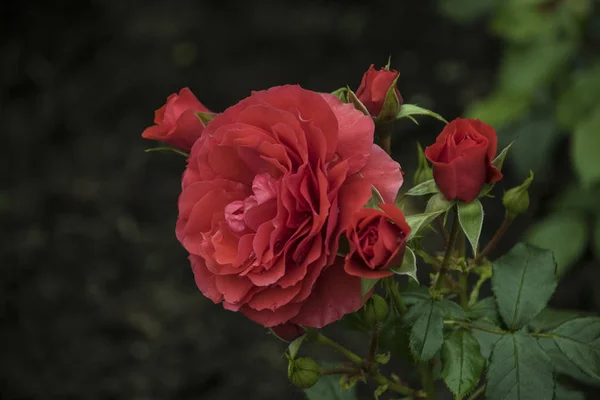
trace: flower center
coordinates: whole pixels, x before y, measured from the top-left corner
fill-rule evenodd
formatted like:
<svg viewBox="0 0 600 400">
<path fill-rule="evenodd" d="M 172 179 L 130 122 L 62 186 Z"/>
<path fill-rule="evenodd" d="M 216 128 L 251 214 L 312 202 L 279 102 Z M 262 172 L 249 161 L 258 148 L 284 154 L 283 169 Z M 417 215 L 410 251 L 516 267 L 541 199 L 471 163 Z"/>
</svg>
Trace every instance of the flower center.
<svg viewBox="0 0 600 400">
<path fill-rule="evenodd" d="M 226 205 L 224 209 L 225 221 L 232 232 L 240 234 L 247 231 L 256 224 L 250 223 L 251 227 L 249 227 L 249 222 L 254 222 L 257 216 L 252 213 L 253 210 L 257 211 L 266 203 L 276 198 L 277 182 L 267 173 L 262 173 L 255 176 L 252 185 L 252 190 L 253 194 L 247 197 L 243 200 L 236 200 Z M 250 216 L 253 221 L 248 221 Z"/>
</svg>

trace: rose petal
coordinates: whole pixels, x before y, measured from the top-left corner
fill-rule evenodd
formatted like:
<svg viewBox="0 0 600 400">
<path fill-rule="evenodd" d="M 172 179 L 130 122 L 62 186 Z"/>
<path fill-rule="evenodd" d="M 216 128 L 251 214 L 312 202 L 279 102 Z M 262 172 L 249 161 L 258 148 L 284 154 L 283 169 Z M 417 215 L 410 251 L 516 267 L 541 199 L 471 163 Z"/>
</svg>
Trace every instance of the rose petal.
<svg viewBox="0 0 600 400">
<path fill-rule="evenodd" d="M 299 313 L 290 321 L 296 324 L 318 328 L 325 326 L 340 319 L 346 314 L 357 311 L 363 304 L 363 299 L 361 293 L 361 282 L 360 278 L 349 275 L 344 271 L 343 264 L 343 259 L 338 258 L 336 263 L 325 270 L 321 274 L 309 297 L 303 302 Z"/>
</svg>

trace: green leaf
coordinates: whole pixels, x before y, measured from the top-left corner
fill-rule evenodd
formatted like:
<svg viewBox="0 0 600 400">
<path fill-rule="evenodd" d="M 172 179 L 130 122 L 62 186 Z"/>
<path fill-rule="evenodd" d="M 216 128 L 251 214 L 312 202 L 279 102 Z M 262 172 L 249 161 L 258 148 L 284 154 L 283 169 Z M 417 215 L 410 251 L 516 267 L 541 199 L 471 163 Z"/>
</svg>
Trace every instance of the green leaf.
<svg viewBox="0 0 600 400">
<path fill-rule="evenodd" d="M 492 288 L 496 298 L 499 312 L 507 326 L 513 330 L 519 329 L 538 315 L 545 306 L 552 295 L 557 285 L 555 273 L 556 265 L 551 252 L 523 243 L 518 243 L 507 254 L 493 263 Z"/>
<path fill-rule="evenodd" d="M 528 44 L 550 36 L 556 31 L 556 13 L 550 12 L 540 12 L 537 7 L 512 5 L 507 7 L 501 7 L 495 15 L 491 27 L 494 33 L 507 39 L 511 42 L 515 42 Z"/>
<path fill-rule="evenodd" d="M 502 170 L 504 162 L 508 153 L 508 152 L 514 143 L 514 141 L 510 143 L 496 156 L 492 162 L 492 164 L 498 168 L 500 170 Z"/>
<path fill-rule="evenodd" d="M 485 366 L 485 360 L 481 354 L 478 342 L 469 331 L 462 329 L 457 329 L 444 340 L 441 356 L 443 367 L 442 372 L 442 376 L 447 386 L 456 396 L 461 397 L 470 392 L 477 384 Z"/>
<path fill-rule="evenodd" d="M 405 315 L 405 319 L 412 327 L 410 337 L 410 347 L 413 355 L 419 360 L 426 361 L 434 357 L 443 344 L 443 313 L 438 303 L 433 299 L 414 304 Z"/>
<path fill-rule="evenodd" d="M 385 99 L 381 109 L 379 115 L 375 116 L 378 121 L 393 120 L 396 116 L 401 106 L 400 101 L 396 92 L 397 81 L 401 75 L 398 73 L 390 86 L 387 91 Z"/>
<path fill-rule="evenodd" d="M 477 252 L 479 240 L 482 229 L 484 216 L 484 212 L 482 204 L 478 199 L 474 199 L 471 203 L 459 202 L 458 205 L 458 216 L 461 227 L 471 245 L 474 254 L 478 253 Z"/>
<path fill-rule="evenodd" d="M 600 318 L 596 317 L 579 318 L 566 322 L 551 332 L 556 343 L 559 348 L 566 356 L 570 360 L 576 365 L 585 373 L 596 380 L 600 380 Z"/>
<path fill-rule="evenodd" d="M 507 92 L 501 89 L 498 90 L 486 98 L 469 106 L 465 114 L 469 118 L 477 118 L 494 127 L 498 130 L 520 119 L 528 111 L 533 99 L 529 96 L 521 96 L 520 94 Z"/>
<path fill-rule="evenodd" d="M 346 87 L 342 87 L 330 93 L 334 96 L 341 100 L 342 102 L 347 103 L 348 103 L 348 97 L 347 92 L 348 88 Z"/>
<path fill-rule="evenodd" d="M 493 165 L 497 167 L 498 170 L 502 171 L 503 166 L 508 152 L 514 143 L 514 141 L 512 141 L 500 152 L 492 162 Z M 490 184 L 486 183 L 483 187 L 478 196 L 479 197 L 483 197 L 487 195 L 491 191 L 495 185 L 495 183 Z"/>
<path fill-rule="evenodd" d="M 494 346 L 487 375 L 487 382 L 486 397 L 490 400 L 504 400 L 508 399 L 523 400 L 552 399 L 554 392 L 553 370 L 550 360 L 540 347 L 534 338 L 522 332 L 516 332 L 503 336 Z"/>
<path fill-rule="evenodd" d="M 565 272 L 580 259 L 586 249 L 588 236 L 586 218 L 583 214 L 575 212 L 562 212 L 553 214 L 538 222 L 529 229 L 526 234 L 526 242 L 544 249 L 552 250 L 557 264 L 557 273 L 559 277 L 564 275 Z"/>
<path fill-rule="evenodd" d="M 559 382 L 558 382 L 555 389 L 555 396 L 554 400 L 585 400 L 585 394 L 572 388 L 565 385 Z"/>
<path fill-rule="evenodd" d="M 397 119 L 405 118 L 410 117 L 416 115 L 425 115 L 430 116 L 439 120 L 447 124 L 448 121 L 438 114 L 434 112 L 416 105 L 408 104 L 403 104 L 400 108 L 400 110 L 396 116 Z"/>
<path fill-rule="evenodd" d="M 448 211 L 456 202 L 447 200 L 442 193 L 437 193 L 432 196 L 428 201 L 426 206 L 425 213 L 432 213 L 437 212 L 442 213 Z"/>
<path fill-rule="evenodd" d="M 366 115 L 370 116 L 370 114 L 367 109 L 364 105 L 358 98 L 354 92 L 348 87 L 347 88 L 347 95 L 348 101 L 354 105 L 356 109 L 362 112 Z"/>
<path fill-rule="evenodd" d="M 195 112 L 196 116 L 200 119 L 201 123 L 205 126 L 217 116 L 217 114 L 216 113 L 208 112 L 201 112 L 197 111 L 199 112 Z"/>
<path fill-rule="evenodd" d="M 367 332 L 371 332 L 372 330 L 370 326 L 364 320 L 362 314 L 362 308 L 357 312 L 347 314 L 341 319 L 341 323 L 344 327 L 354 331 Z"/>
<path fill-rule="evenodd" d="M 391 357 L 391 353 L 389 352 L 384 353 L 376 354 L 375 358 L 375 362 L 385 365 L 386 364 L 390 361 Z"/>
<path fill-rule="evenodd" d="M 596 63 L 589 68 L 581 71 L 575 72 L 571 79 L 566 91 L 560 95 L 557 103 L 556 118 L 559 124 L 565 129 L 571 130 L 575 126 L 593 112 L 594 108 L 600 103 L 600 64 Z"/>
<path fill-rule="evenodd" d="M 410 341 L 409 340 L 410 329 L 401 318 L 395 315 L 394 317 L 388 319 L 381 329 L 379 344 L 380 348 L 391 351 L 396 359 L 412 362 L 413 361 L 410 353 L 409 346 Z"/>
<path fill-rule="evenodd" d="M 442 299 L 436 302 L 438 306 L 442 312 L 444 318 L 453 319 L 466 319 L 468 314 L 463 310 L 461 306 L 454 302 L 446 299 Z"/>
<path fill-rule="evenodd" d="M 574 42 L 567 40 L 543 40 L 529 46 L 512 46 L 505 52 L 499 71 L 499 86 L 504 91 L 530 98 L 539 89 L 549 84 L 568 61 L 574 49 Z"/>
<path fill-rule="evenodd" d="M 384 201 L 380 193 L 376 187 L 374 186 L 371 187 L 372 191 L 372 195 L 371 197 L 365 205 L 364 207 L 367 208 L 375 209 L 379 209 L 379 205 L 380 203 L 384 203 Z"/>
<path fill-rule="evenodd" d="M 596 182 L 600 181 L 600 162 L 598 162 L 598 154 L 600 154 L 600 106 L 597 106 L 585 120 L 578 125 L 573 134 L 571 149 L 571 159 L 580 179 L 584 185 L 589 186 Z"/>
<path fill-rule="evenodd" d="M 438 0 L 438 7 L 440 11 L 444 16 L 461 23 L 470 23 L 491 13 L 496 7 L 498 3 L 497 0 Z"/>
<path fill-rule="evenodd" d="M 170 151 L 183 156 L 185 157 L 189 157 L 189 153 L 187 153 L 175 148 L 166 146 L 162 146 L 162 147 L 149 148 L 144 150 L 146 152 L 165 151 Z"/>
<path fill-rule="evenodd" d="M 435 193 L 439 193 L 439 189 L 433 179 L 431 179 L 413 187 L 405 193 L 409 196 L 421 196 Z"/>
<path fill-rule="evenodd" d="M 364 300 L 365 297 L 375 286 L 378 283 L 379 279 L 378 279 L 361 278 L 361 293 Z"/>
<path fill-rule="evenodd" d="M 500 331 L 501 328 L 489 321 L 485 319 L 481 319 L 472 323 L 473 328 L 472 332 L 479 344 L 481 354 L 487 361 L 492 353 L 493 346 L 504 336 L 496 333 L 489 332 L 491 331 Z"/>
<path fill-rule="evenodd" d="M 353 387 L 347 390 L 342 389 L 339 383 L 339 375 L 326 375 L 320 377 L 316 384 L 310 388 L 304 390 L 308 400 L 357 400 L 356 386 Z"/>
<path fill-rule="evenodd" d="M 295 339 L 289 344 L 288 349 L 289 355 L 291 359 L 295 359 L 299 351 L 302 344 L 306 337 L 306 334 L 303 335 Z"/>
<path fill-rule="evenodd" d="M 388 385 L 386 384 L 378 386 L 374 392 L 374 396 L 375 400 L 379 400 L 379 396 L 383 395 L 388 389 Z"/>
<path fill-rule="evenodd" d="M 592 246 L 592 248 L 595 254 L 596 258 L 596 259 L 600 260 L 600 216 L 596 218 L 593 231 Z"/>
<path fill-rule="evenodd" d="M 523 120 L 511 127 L 512 138 L 518 138 L 511 150 L 512 155 L 511 160 L 511 167 L 519 177 L 528 175 L 530 170 L 534 171 L 537 180 L 544 181 L 552 178 L 552 172 L 553 160 L 547 154 L 553 154 L 562 136 L 562 133 L 555 121 L 549 116 L 542 117 L 530 117 Z M 531 151 L 532 147 L 537 150 Z M 547 110 L 549 115 L 551 110 Z"/>
<path fill-rule="evenodd" d="M 581 314 L 573 311 L 561 310 L 554 309 L 550 308 L 545 308 L 528 324 L 533 330 L 538 331 L 545 331 L 554 329 L 566 322 L 573 319 L 581 317 Z"/>
<path fill-rule="evenodd" d="M 416 264 L 416 258 L 414 253 L 409 247 L 405 247 L 405 252 L 401 266 L 394 268 L 390 268 L 394 273 L 400 275 L 406 275 L 412 278 L 418 283 L 418 279 L 416 273 L 417 269 Z"/>
<path fill-rule="evenodd" d="M 499 318 L 497 306 L 496 301 L 493 297 L 488 297 L 479 301 L 471 307 L 469 309 L 467 312 L 469 319 L 473 320 L 477 320 L 485 318 L 494 323 L 497 324 L 499 323 Z"/>
<path fill-rule="evenodd" d="M 438 211 L 436 212 L 427 213 L 419 214 L 415 214 L 406 216 L 406 220 L 407 224 L 411 227 L 411 231 L 407 239 L 410 240 L 417 236 L 418 233 L 431 224 L 434 220 L 446 211 Z"/>
<path fill-rule="evenodd" d="M 428 289 L 425 287 L 414 284 L 409 281 L 409 284 L 404 288 L 400 290 L 400 295 L 405 304 L 408 306 L 415 304 L 424 300 L 430 300 L 431 298 L 429 294 Z"/>
<path fill-rule="evenodd" d="M 539 338 L 538 342 L 540 346 L 550 358 L 557 374 L 566 375 L 571 377 L 581 382 L 591 386 L 600 386 L 600 381 L 591 377 L 584 372 L 565 355 L 552 338 Z"/>
</svg>

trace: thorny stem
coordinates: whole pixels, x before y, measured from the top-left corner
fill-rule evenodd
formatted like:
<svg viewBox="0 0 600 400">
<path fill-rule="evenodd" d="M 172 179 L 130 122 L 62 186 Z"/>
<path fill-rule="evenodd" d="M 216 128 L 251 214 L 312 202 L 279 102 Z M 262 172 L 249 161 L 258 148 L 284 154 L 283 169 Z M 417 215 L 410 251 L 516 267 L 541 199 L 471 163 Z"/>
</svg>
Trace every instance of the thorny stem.
<svg viewBox="0 0 600 400">
<path fill-rule="evenodd" d="M 328 375 L 350 375 L 357 374 L 360 370 L 356 368 L 348 367 L 334 367 L 336 368 L 321 369 L 320 374 L 321 376 Z"/>
<path fill-rule="evenodd" d="M 381 122 L 376 125 L 376 134 L 379 139 L 379 145 L 387 154 L 391 155 L 392 151 L 391 140 L 393 132 L 394 125 L 394 121 L 387 121 L 385 122 Z"/>
<path fill-rule="evenodd" d="M 317 331 L 311 331 L 316 335 L 311 339 L 316 343 L 325 344 L 339 352 L 345 356 L 356 365 L 357 369 L 347 368 L 339 368 L 328 370 L 323 370 L 330 374 L 337 373 L 348 373 L 351 369 L 353 374 L 359 372 L 361 368 L 365 367 L 365 361 L 360 357 L 351 351 Z M 398 393 L 408 396 L 412 396 L 420 392 L 413 389 L 395 382 L 387 378 L 381 374 L 376 366 L 369 371 L 369 375 L 377 382 L 381 385 L 387 385 L 389 389 Z M 323 376 L 323 371 L 321 373 Z"/>
<path fill-rule="evenodd" d="M 395 280 L 391 277 L 384 279 L 384 286 L 387 293 L 390 299 L 398 314 L 402 315 L 406 312 L 407 308 L 397 289 Z"/>
<path fill-rule="evenodd" d="M 448 233 L 447 232 L 444 226 L 443 221 L 443 216 L 441 216 L 436 218 L 436 222 L 441 235 L 445 246 L 447 246 L 449 241 Z"/>
<path fill-rule="evenodd" d="M 370 369 L 374 362 L 377 349 L 379 340 L 380 328 L 380 324 L 376 322 L 373 326 L 369 349 L 367 356 L 365 360 L 365 367 L 368 371 Z"/>
<path fill-rule="evenodd" d="M 363 359 L 359 356 L 331 339 L 325 336 L 321 333 L 317 331 L 315 338 L 313 339 L 315 343 L 318 343 L 326 345 L 332 348 L 340 353 L 354 363 L 361 366 L 363 365 Z"/>
<path fill-rule="evenodd" d="M 512 223 L 512 219 L 505 216 L 502 224 L 496 232 L 490 241 L 484 249 L 475 257 L 474 262 L 476 265 L 480 264 L 482 260 L 486 257 L 495 246 L 505 233 Z"/>
<path fill-rule="evenodd" d="M 454 206 L 454 216 L 451 229 L 449 241 L 446 250 L 434 287 L 438 290 L 441 289 L 442 284 L 443 280 L 441 279 L 447 272 L 448 267 L 452 253 L 454 249 L 455 244 L 459 229 L 459 224 L 456 210 L 456 206 Z"/>
<path fill-rule="evenodd" d="M 421 378 L 421 382 L 423 386 L 424 391 L 426 392 L 426 398 L 429 400 L 434 400 L 436 395 L 432 367 L 426 362 L 419 362 L 418 367 Z"/>
<path fill-rule="evenodd" d="M 376 372 L 371 373 L 371 377 L 380 385 L 387 385 L 389 390 L 408 396 L 413 396 L 417 391 L 408 387 L 399 384 L 389 379 L 382 375 L 379 371 L 374 371 Z"/>
<path fill-rule="evenodd" d="M 459 294 L 460 304 L 463 309 L 467 309 L 468 305 L 468 277 L 469 273 L 468 270 L 459 272 Z M 465 260 L 466 254 L 466 237 L 465 233 L 460 235 L 459 250 L 459 257 Z"/>
</svg>

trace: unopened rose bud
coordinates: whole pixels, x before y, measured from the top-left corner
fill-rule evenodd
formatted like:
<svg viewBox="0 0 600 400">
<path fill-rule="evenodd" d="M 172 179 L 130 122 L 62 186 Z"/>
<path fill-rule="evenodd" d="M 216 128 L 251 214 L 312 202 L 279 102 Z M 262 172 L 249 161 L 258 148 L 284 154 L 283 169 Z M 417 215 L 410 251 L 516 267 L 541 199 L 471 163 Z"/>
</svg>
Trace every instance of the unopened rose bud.
<svg viewBox="0 0 600 400">
<path fill-rule="evenodd" d="M 426 158 L 423 150 L 420 144 L 421 143 L 417 143 L 418 151 L 418 167 L 413 179 L 413 183 L 415 186 L 425 182 L 433 179 L 433 171 Z"/>
<path fill-rule="evenodd" d="M 384 298 L 374 293 L 366 303 L 364 313 L 365 317 L 365 321 L 369 326 L 373 326 L 376 323 L 381 323 L 385 321 L 387 317 L 389 312 L 389 308 Z"/>
<path fill-rule="evenodd" d="M 503 203 L 506 210 L 506 217 L 512 220 L 518 215 L 524 213 L 528 208 L 530 203 L 528 190 L 534 178 L 534 174 L 530 170 L 530 176 L 519 186 L 512 188 L 505 192 L 503 199 Z"/>
<path fill-rule="evenodd" d="M 288 368 L 288 377 L 291 383 L 295 385 L 296 387 L 304 389 L 314 386 L 320 378 L 320 368 L 316 362 L 310 358 L 306 357 L 300 357 L 289 361 Z"/>
<path fill-rule="evenodd" d="M 403 99 L 397 87 L 397 81 L 400 74 L 395 70 L 391 70 L 387 67 L 377 71 L 372 64 L 369 69 L 363 76 L 360 86 L 356 92 L 356 95 L 360 101 L 366 108 L 371 116 L 372 116 L 378 121 L 388 121 L 395 120 L 398 113 L 403 102 Z"/>
</svg>

